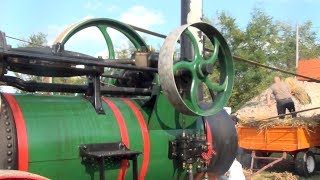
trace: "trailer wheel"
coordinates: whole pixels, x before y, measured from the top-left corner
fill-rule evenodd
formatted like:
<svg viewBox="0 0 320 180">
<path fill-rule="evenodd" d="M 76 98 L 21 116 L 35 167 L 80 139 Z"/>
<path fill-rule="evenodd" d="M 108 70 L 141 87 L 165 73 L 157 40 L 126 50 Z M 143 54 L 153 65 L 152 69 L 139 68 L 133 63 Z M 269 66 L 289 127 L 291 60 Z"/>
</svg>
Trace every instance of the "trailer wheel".
<svg viewBox="0 0 320 180">
<path fill-rule="evenodd" d="M 303 176 L 307 177 L 311 176 L 314 172 L 316 167 L 316 163 L 314 154 L 310 151 L 306 151 L 308 152 L 298 152 L 296 156 L 295 157 L 295 169 L 298 174 Z"/>
</svg>

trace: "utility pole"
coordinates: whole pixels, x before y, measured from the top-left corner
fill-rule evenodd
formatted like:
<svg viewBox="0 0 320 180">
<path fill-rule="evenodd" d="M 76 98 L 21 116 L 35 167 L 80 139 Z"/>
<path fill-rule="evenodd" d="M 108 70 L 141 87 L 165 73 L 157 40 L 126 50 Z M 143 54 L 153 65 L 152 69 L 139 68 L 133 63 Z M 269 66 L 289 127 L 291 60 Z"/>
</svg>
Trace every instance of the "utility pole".
<svg viewBox="0 0 320 180">
<path fill-rule="evenodd" d="M 202 0 L 181 0 L 181 25 L 192 23 L 199 22 L 202 20 L 203 13 L 202 12 L 202 7 L 203 3 Z M 181 52 L 180 57 L 185 58 L 189 60 L 192 60 L 194 56 L 193 47 L 190 41 L 187 36 L 182 36 L 181 39 Z M 202 47 L 203 49 L 202 42 L 202 38 L 197 29 L 193 28 L 189 28 L 189 32 L 190 30 L 198 42 L 200 54 L 202 51 Z"/>
<path fill-rule="evenodd" d="M 296 29 L 296 71 L 298 67 L 299 55 L 299 26 L 297 22 Z"/>
</svg>

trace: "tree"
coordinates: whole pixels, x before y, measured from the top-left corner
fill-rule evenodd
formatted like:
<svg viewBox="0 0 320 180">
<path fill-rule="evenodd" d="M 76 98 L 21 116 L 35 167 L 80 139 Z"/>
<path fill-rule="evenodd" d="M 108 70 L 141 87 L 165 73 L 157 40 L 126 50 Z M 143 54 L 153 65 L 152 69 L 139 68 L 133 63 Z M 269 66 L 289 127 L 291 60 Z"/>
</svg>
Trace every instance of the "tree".
<svg viewBox="0 0 320 180">
<path fill-rule="evenodd" d="M 260 9 L 253 9 L 249 23 L 245 29 L 240 29 L 236 23 L 236 19 L 228 15 L 224 12 L 218 13 L 217 21 L 213 23 L 220 31 L 223 34 L 229 45 L 233 55 L 242 57 L 263 64 L 291 71 L 295 71 L 295 40 L 296 28 L 288 25 L 282 22 L 277 22 L 270 16 Z M 277 72 L 249 65 L 243 62 L 235 61 L 235 80 L 233 93 L 228 105 L 231 106 L 235 111 L 243 105 L 243 104 L 262 92 L 271 84 L 273 77 Z M 319 42 L 317 40 L 317 33 L 311 30 L 312 23 L 309 21 L 300 26 L 299 32 L 300 38 L 300 59 L 316 58 L 320 56 Z M 288 75 L 282 74 L 282 78 Z M 207 44 L 206 46 L 210 48 Z"/>
<path fill-rule="evenodd" d="M 25 42 L 19 45 L 21 47 L 40 47 L 47 46 L 47 35 L 41 32 L 36 33 L 38 34 L 34 34 L 30 35 L 26 41 L 30 42 L 31 43 L 27 43 Z"/>
</svg>

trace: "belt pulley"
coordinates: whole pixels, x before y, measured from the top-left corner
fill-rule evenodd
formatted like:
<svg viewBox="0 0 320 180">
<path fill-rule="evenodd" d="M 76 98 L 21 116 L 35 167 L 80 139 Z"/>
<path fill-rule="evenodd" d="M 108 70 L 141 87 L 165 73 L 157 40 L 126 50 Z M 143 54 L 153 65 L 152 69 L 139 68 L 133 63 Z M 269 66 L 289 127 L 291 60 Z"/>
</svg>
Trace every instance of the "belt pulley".
<svg viewBox="0 0 320 180">
<path fill-rule="evenodd" d="M 206 23 L 199 22 L 199 23 L 188 24 L 179 27 L 170 33 L 167 37 L 160 51 L 158 66 L 161 86 L 164 93 L 175 108 L 182 113 L 189 115 L 196 115 L 207 116 L 215 114 L 224 107 L 231 95 L 234 76 L 233 59 L 227 43 L 218 30 Z M 193 46 L 194 52 L 193 61 L 185 60 L 174 61 L 175 50 L 176 44 L 182 34 L 185 34 L 190 40 Z M 214 47 L 214 51 L 208 59 L 202 57 L 196 40 L 194 36 L 188 29 L 190 27 L 194 27 L 201 31 L 210 41 Z M 208 87 L 212 100 L 212 106 L 208 109 L 204 109 L 199 106 L 199 97 L 198 88 L 203 84 Z M 215 83 L 208 76 L 213 73 L 213 66 L 217 63 L 219 63 L 219 82 Z M 191 76 L 190 83 L 183 83 L 178 78 L 185 78 L 186 74 L 182 71 L 188 72 Z"/>
</svg>

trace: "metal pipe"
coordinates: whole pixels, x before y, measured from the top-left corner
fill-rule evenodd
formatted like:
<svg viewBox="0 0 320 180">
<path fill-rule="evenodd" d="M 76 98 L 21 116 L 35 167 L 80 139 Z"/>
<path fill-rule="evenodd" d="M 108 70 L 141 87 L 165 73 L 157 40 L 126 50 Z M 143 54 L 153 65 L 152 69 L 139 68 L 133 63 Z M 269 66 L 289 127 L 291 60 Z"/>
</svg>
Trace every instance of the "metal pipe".
<svg viewBox="0 0 320 180">
<path fill-rule="evenodd" d="M 12 86 L 24 91 L 33 92 L 39 91 L 44 92 L 55 92 L 76 93 L 85 93 L 89 90 L 87 85 L 77 85 L 63 84 L 43 83 L 32 81 L 25 81 L 16 77 L 6 76 L 2 76 L 4 77 L 0 77 L 0 81 L 4 81 L 6 85 Z M 118 87 L 103 87 L 103 86 L 99 89 L 101 90 L 101 94 L 120 95 L 132 95 L 149 96 L 153 93 L 151 89 L 143 88 Z"/>
<path fill-rule="evenodd" d="M 51 62 L 66 63 L 82 65 L 96 66 L 100 66 L 114 68 L 121 69 L 134 70 L 141 71 L 158 72 L 157 68 L 144 67 L 130 66 L 122 64 L 113 63 L 104 61 L 98 58 L 86 58 L 88 57 L 83 58 L 72 56 L 61 56 L 57 55 L 39 54 L 27 52 L 23 52 L 14 50 L 10 50 L 6 51 L 2 49 L 0 49 L 0 55 L 1 55 L 12 58 L 25 58 L 29 59 L 46 61 Z"/>
<path fill-rule="evenodd" d="M 12 86 L 18 88 L 18 89 L 30 92 L 42 91 L 43 92 L 57 92 L 76 93 L 85 93 L 87 90 L 87 86 L 83 85 L 78 85 L 58 84 L 53 84 L 43 83 L 32 81 L 25 81 L 21 79 L 14 77 L 8 76 L 4 76 L 0 78 L 0 80 L 6 83 L 6 85 Z"/>
<path fill-rule="evenodd" d="M 320 109 L 320 107 L 314 107 L 316 108 L 311 108 L 298 111 L 292 112 L 285 114 L 280 115 L 267 118 L 259 120 L 260 121 L 268 120 L 282 116 L 295 114 L 298 113 L 309 111 L 313 110 Z"/>
<path fill-rule="evenodd" d="M 117 79 L 130 80 L 130 78 L 126 77 L 117 76 L 113 75 L 102 74 L 101 77 L 112 78 Z"/>
<path fill-rule="evenodd" d="M 188 169 L 188 180 L 193 180 L 194 179 L 193 176 L 194 176 L 193 173 L 193 165 L 191 164 L 189 164 Z"/>
<path fill-rule="evenodd" d="M 162 38 L 166 38 L 168 36 L 159 33 L 144 29 L 136 26 L 130 25 L 128 26 L 131 26 L 134 30 L 138 31 L 151 35 Z"/>
<path fill-rule="evenodd" d="M 116 95 L 133 95 L 150 96 L 152 94 L 152 90 L 150 89 L 144 88 L 140 88 L 122 87 L 115 87 L 117 86 L 111 87 L 103 87 L 102 85 L 101 90 L 101 94 Z"/>
</svg>

